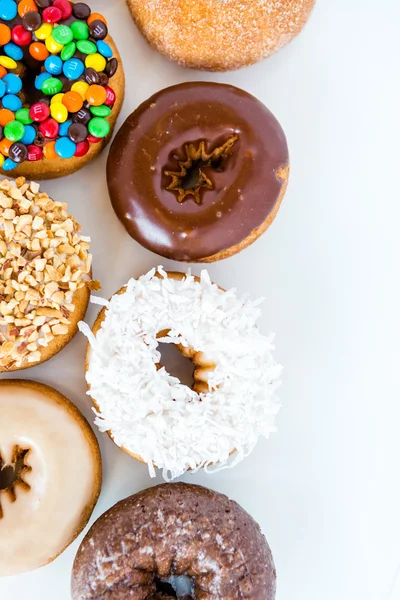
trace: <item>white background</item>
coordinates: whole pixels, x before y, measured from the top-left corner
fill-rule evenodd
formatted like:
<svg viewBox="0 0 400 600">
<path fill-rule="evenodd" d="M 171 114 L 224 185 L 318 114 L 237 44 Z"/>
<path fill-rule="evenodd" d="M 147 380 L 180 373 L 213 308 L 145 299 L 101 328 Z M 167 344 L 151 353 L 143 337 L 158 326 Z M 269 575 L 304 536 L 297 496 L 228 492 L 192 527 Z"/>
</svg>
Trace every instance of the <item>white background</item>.
<svg viewBox="0 0 400 600">
<path fill-rule="evenodd" d="M 217 75 L 190 71 L 174 65 L 149 48 L 136 29 L 122 0 L 92 0 L 92 7 L 105 13 L 122 55 L 127 76 L 127 95 L 122 115 L 123 119 L 143 100 L 162 87 L 188 80 L 211 80 L 236 84 L 260 98 L 275 113 L 287 134 L 291 156 L 291 176 L 288 191 L 274 225 L 257 243 L 237 256 L 209 267 L 213 279 L 224 287 L 238 286 L 239 291 L 266 297 L 261 329 L 276 331 L 276 359 L 286 367 L 280 394 L 283 406 L 278 418 L 278 432 L 268 441 L 260 441 L 253 455 L 233 470 L 210 476 L 200 473 L 184 478 L 225 492 L 242 504 L 262 526 L 274 553 L 278 575 L 278 600 L 398 600 L 400 591 L 393 592 L 400 563 L 399 309 L 400 203 L 398 185 L 400 135 L 399 0 L 318 0 L 312 18 L 300 37 L 269 60 L 238 72 Z M 130 276 L 137 276 L 158 264 L 179 267 L 144 250 L 128 236 L 115 217 L 108 199 L 105 176 L 106 152 L 82 171 L 66 179 L 45 184 L 45 189 L 57 199 L 67 201 L 86 233 L 92 235 L 95 275 L 102 281 L 104 296 L 112 295 Z M 36 572 L 0 581 L 0 600 L 68 600 L 71 567 L 81 536 L 57 561 Z M 80 335 L 54 360 L 20 375 L 53 385 L 75 402 L 92 422 L 89 398 L 85 396 L 84 367 L 85 340 Z M 94 519 L 121 498 L 157 482 L 149 479 L 146 468 L 123 454 L 104 434 L 99 439 L 104 459 L 104 486 Z M 91 323 L 97 311 L 91 308 L 87 318 Z"/>
</svg>

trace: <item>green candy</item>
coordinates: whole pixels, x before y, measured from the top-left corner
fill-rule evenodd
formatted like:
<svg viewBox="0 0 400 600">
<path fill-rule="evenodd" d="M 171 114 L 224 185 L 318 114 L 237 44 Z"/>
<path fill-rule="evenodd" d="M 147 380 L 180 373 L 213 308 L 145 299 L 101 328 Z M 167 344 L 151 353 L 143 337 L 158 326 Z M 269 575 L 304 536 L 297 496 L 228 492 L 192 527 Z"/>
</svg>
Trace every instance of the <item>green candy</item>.
<svg viewBox="0 0 400 600">
<path fill-rule="evenodd" d="M 34 121 L 30 118 L 29 113 L 29 109 L 27 108 L 21 108 L 15 113 L 15 117 L 17 121 L 21 122 L 23 125 L 27 125 L 32 123 Z"/>
<path fill-rule="evenodd" d="M 72 30 L 73 36 L 75 40 L 85 40 L 89 38 L 89 28 L 87 24 L 83 22 L 79 21 L 74 21 L 76 22 L 71 23 L 70 28 Z"/>
<path fill-rule="evenodd" d="M 107 117 L 111 114 L 111 110 L 108 106 L 104 105 L 100 105 L 102 106 L 94 106 L 90 107 L 90 111 L 97 117 Z"/>
<path fill-rule="evenodd" d="M 77 42 L 77 48 L 81 53 L 89 55 L 90 54 L 97 52 L 97 48 L 96 44 L 95 44 L 89 40 L 81 40 Z"/>
<path fill-rule="evenodd" d="M 12 142 L 17 142 L 23 138 L 25 130 L 24 125 L 20 122 L 15 120 L 6 124 L 4 128 L 4 134 L 7 139 Z"/>
<path fill-rule="evenodd" d="M 63 85 L 61 81 L 59 79 L 55 78 L 49 78 L 43 82 L 42 87 L 41 89 L 44 94 L 49 95 L 54 95 L 59 93 L 62 91 Z"/>
<path fill-rule="evenodd" d="M 110 130 L 110 124 L 104 119 L 99 117 L 95 117 L 89 121 L 88 127 L 89 133 L 95 137 L 100 138 L 105 138 L 109 134 Z"/>
<path fill-rule="evenodd" d="M 73 40 L 73 33 L 69 27 L 65 25 L 60 25 L 53 28 L 52 35 L 53 39 L 58 43 L 62 45 L 65 45 L 69 43 Z"/>
<path fill-rule="evenodd" d="M 75 53 L 76 49 L 76 45 L 75 42 L 70 42 L 62 49 L 61 54 L 61 58 L 64 62 L 72 58 Z"/>
</svg>

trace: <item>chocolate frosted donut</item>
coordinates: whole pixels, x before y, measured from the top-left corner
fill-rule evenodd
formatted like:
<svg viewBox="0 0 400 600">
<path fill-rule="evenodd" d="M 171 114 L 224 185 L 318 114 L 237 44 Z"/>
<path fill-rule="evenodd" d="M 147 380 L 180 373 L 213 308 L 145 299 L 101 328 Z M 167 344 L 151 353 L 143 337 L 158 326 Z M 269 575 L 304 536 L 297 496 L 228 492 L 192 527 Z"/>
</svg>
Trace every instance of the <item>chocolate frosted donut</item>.
<svg viewBox="0 0 400 600">
<path fill-rule="evenodd" d="M 263 233 L 274 219 L 286 189 L 289 170 L 288 148 L 283 130 L 271 112 L 258 100 L 244 91 L 229 85 L 199 82 L 181 84 L 162 90 L 143 103 L 127 119 L 114 140 L 108 160 L 107 173 L 109 190 L 114 210 L 131 236 L 151 251 L 173 260 L 210 262 L 228 257 L 249 245 Z"/>
<path fill-rule="evenodd" d="M 270 549 L 257 523 L 237 503 L 218 493 L 196 485 L 177 483 L 157 486 L 138 493 L 118 503 L 98 519 L 86 535 L 79 549 L 74 563 L 72 579 L 72 599 L 77 600 L 171 600 L 177 598 L 188 600 L 274 600 L 276 573 Z"/>
</svg>

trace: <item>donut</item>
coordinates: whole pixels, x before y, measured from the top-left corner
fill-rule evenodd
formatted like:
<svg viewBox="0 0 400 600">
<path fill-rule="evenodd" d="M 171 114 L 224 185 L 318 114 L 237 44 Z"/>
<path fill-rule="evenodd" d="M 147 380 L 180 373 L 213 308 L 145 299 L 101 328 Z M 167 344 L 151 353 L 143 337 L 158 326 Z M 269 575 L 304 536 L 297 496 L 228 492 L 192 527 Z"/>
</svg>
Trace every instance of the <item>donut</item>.
<svg viewBox="0 0 400 600">
<path fill-rule="evenodd" d="M 224 495 L 201 486 L 182 483 L 160 485 L 140 492 L 117 503 L 97 520 L 88 532 L 80 546 L 74 562 L 72 578 L 72 600 L 126 599 L 139 600 L 172 600 L 176 598 L 188 600 L 275 600 L 276 572 L 270 548 L 256 521 L 237 503 Z"/>
<path fill-rule="evenodd" d="M 84 166 L 100 153 L 109 140 L 123 101 L 124 93 L 124 76 L 119 53 L 108 31 L 106 19 L 100 14 L 92 11 L 86 3 L 67 0 L 1 0 L 0 8 L 0 173 L 12 173 L 15 177 L 24 176 L 30 179 L 49 179 L 71 174 Z"/>
<path fill-rule="evenodd" d="M 261 335 L 255 324 L 260 314 L 257 302 L 250 302 L 246 297 L 238 298 L 234 290 L 226 291 L 211 282 L 207 272 L 203 271 L 200 278 L 181 273 L 167 273 L 159 266 L 137 280 L 132 279 L 106 303 L 97 297 L 95 302 L 105 304 L 92 329 L 82 322 L 79 327 L 89 340 L 86 364 L 86 377 L 96 416 L 95 423 L 104 432 L 125 452 L 148 465 L 150 476 L 155 477 L 155 467 L 162 469 L 164 480 L 174 479 L 188 470 L 195 471 L 200 468 L 233 466 L 252 451 L 261 435 L 267 438 L 275 430 L 274 421 L 279 405 L 274 395 L 282 368 L 274 362 L 272 338 Z M 168 372 L 161 364 L 160 343 L 174 344 L 194 365 L 194 386 L 190 388 Z"/>
<path fill-rule="evenodd" d="M 294 38 L 300 32 L 310 16 L 316 0 L 147 0 L 127 0 L 136 24 L 149 43 L 168 58 L 186 67 L 212 71 L 226 71 L 240 68 L 257 62 L 268 57 Z"/>
<path fill-rule="evenodd" d="M 254 242 L 269 226 L 275 217 L 287 186 L 289 170 L 288 148 L 283 130 L 271 112 L 258 100 L 244 91 L 229 85 L 200 82 L 192 82 L 170 87 L 155 94 L 130 115 L 118 132 L 112 145 L 107 164 L 107 178 L 111 201 L 117 215 L 130 235 L 144 247 L 164 257 L 178 261 L 211 262 L 233 255 Z"/>
<path fill-rule="evenodd" d="M 33 381 L 1 380 L 0 388 L 0 576 L 13 575 L 35 569 L 52 561 L 73 541 L 86 525 L 99 496 L 102 478 L 100 450 L 94 434 L 89 425 L 77 408 L 66 398 L 53 388 Z"/>
<path fill-rule="evenodd" d="M 78 322 L 85 316 L 90 296 L 90 289 L 98 288 L 98 283 L 91 280 L 92 255 L 88 253 L 91 238 L 80 235 L 80 226 L 68 211 L 67 204 L 53 200 L 45 193 L 40 191 L 39 184 L 25 181 L 22 176 L 14 182 L 0 181 L 0 372 L 20 370 L 36 365 L 49 359 L 62 349 L 72 338 L 78 330 Z"/>
</svg>

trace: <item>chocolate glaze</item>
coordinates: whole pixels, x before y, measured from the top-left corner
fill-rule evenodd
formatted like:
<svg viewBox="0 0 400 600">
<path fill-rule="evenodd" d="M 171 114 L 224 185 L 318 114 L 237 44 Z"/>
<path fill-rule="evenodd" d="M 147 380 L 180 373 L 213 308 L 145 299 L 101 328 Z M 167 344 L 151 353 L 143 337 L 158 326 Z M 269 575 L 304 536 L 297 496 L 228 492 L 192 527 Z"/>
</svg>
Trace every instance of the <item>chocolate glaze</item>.
<svg viewBox="0 0 400 600">
<path fill-rule="evenodd" d="M 72 599 L 77 600 L 172 600 L 177 598 L 189 600 L 274 600 L 276 573 L 270 549 L 257 523 L 235 502 L 223 495 L 200 486 L 181 483 L 172 483 L 158 486 L 140 492 L 118 503 L 97 520 L 87 534 L 79 549 L 74 563 L 72 579 Z M 189 578 L 191 592 L 173 593 L 170 577 L 183 576 Z"/>
<path fill-rule="evenodd" d="M 170 87 L 155 94 L 136 109 L 123 124 L 112 145 L 107 163 L 107 176 L 110 195 L 115 212 L 131 236 L 148 249 L 165 257 L 177 260 L 201 260 L 239 244 L 265 221 L 274 210 L 285 182 L 278 177 L 279 170 L 288 166 L 288 148 L 283 130 L 271 112 L 258 100 L 244 91 L 232 86 L 213 83 L 193 82 Z M 178 201 L 178 192 L 167 189 L 172 179 L 165 171 L 179 172 L 179 161 L 186 161 L 185 144 L 192 144 L 197 149 L 202 141 L 206 151 L 210 154 L 234 136 L 238 136 L 229 153 L 219 164 L 201 169 L 213 187 L 203 185 L 200 189 L 200 203 L 188 194 L 182 202 Z"/>
</svg>

